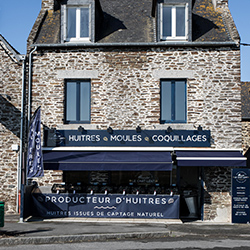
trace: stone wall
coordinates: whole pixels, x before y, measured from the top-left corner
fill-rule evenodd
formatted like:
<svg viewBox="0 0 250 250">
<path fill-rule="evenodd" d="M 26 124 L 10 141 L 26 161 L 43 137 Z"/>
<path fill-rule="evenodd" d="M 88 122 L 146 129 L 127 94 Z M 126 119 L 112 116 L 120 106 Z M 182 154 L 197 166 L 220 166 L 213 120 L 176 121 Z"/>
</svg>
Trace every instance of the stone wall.
<svg viewBox="0 0 250 250">
<path fill-rule="evenodd" d="M 57 170 L 44 170 L 44 177 L 38 178 L 34 178 L 29 180 L 34 181 L 38 183 L 40 187 L 47 186 L 45 187 L 49 187 L 50 192 L 52 187 L 52 185 L 58 183 L 62 183 L 63 181 L 63 171 Z"/>
<path fill-rule="evenodd" d="M 248 121 L 243 121 L 242 124 L 242 137 L 243 143 L 242 147 L 245 154 L 249 149 L 250 145 L 250 122 Z"/>
<path fill-rule="evenodd" d="M 242 145 L 243 151 L 245 155 L 247 158 L 247 167 L 250 167 L 250 124 L 249 120 L 244 120 L 246 121 L 242 121 Z"/>
<path fill-rule="evenodd" d="M 42 123 L 47 127 L 57 128 L 63 125 L 66 130 L 68 125 L 64 125 L 64 82 L 66 78 L 91 78 L 91 124 L 100 129 L 106 129 L 109 125 L 114 129 L 134 129 L 139 125 L 144 129 L 166 128 L 166 125 L 160 125 L 160 78 L 187 78 L 187 97 L 188 101 L 187 120 L 188 125 L 192 125 L 194 129 L 200 125 L 206 130 L 211 130 L 213 148 L 241 148 L 242 144 L 241 131 L 241 95 L 240 72 L 240 50 L 227 48 L 220 49 L 212 48 L 155 48 L 144 50 L 138 48 L 122 49 L 110 48 L 103 49 L 93 48 L 89 49 L 66 50 L 62 49 L 38 51 L 34 54 L 33 79 L 33 112 L 40 104 L 42 113 Z M 206 169 L 206 191 L 210 201 L 205 203 L 205 220 L 218 220 L 226 210 L 229 219 L 231 172 L 226 169 L 217 169 L 215 173 L 213 169 Z M 45 185 L 46 177 L 38 180 L 40 185 Z M 55 181 L 60 181 L 60 173 L 57 173 Z M 49 182 L 54 183 L 53 175 Z M 185 124 L 181 124 L 181 128 L 185 129 Z"/>
<path fill-rule="evenodd" d="M 0 170 L 0 200 L 5 202 L 5 213 L 16 212 L 17 186 L 17 175 L 18 153 L 12 150 L 12 145 L 19 145 L 20 131 L 21 106 L 22 74 L 22 64 L 17 61 L 14 54 L 9 49 L 3 41 L 0 41 L 0 157 L 1 161 Z"/>
<path fill-rule="evenodd" d="M 55 127 L 64 124 L 64 76 L 68 78 L 91 78 L 91 123 L 99 126 L 99 128 L 105 129 L 110 126 L 115 129 L 134 129 L 138 124 L 143 128 L 153 129 L 155 125 L 159 125 L 160 113 L 160 78 L 187 78 L 188 102 L 187 122 L 195 127 L 201 126 L 205 129 L 211 130 L 213 148 L 241 148 L 241 96 L 240 73 L 240 50 L 212 49 L 183 49 L 179 50 L 175 49 L 154 49 L 146 51 L 136 49 L 101 51 L 97 49 L 72 51 L 67 52 L 62 50 L 37 52 L 34 57 L 33 78 L 33 112 L 38 106 L 42 105 L 42 123 L 48 127 Z"/>
<path fill-rule="evenodd" d="M 46 9 L 50 9 L 53 10 L 54 6 L 55 3 L 53 3 L 57 0 L 42 0 L 42 8 Z"/>
<path fill-rule="evenodd" d="M 231 193 L 231 168 L 227 167 L 204 167 L 204 220 L 207 220 L 217 222 L 231 222 L 231 198 L 232 200 Z"/>
<path fill-rule="evenodd" d="M 220 7 L 224 5 L 228 4 L 228 0 L 212 0 L 213 4 L 214 4 L 215 8 Z"/>
</svg>

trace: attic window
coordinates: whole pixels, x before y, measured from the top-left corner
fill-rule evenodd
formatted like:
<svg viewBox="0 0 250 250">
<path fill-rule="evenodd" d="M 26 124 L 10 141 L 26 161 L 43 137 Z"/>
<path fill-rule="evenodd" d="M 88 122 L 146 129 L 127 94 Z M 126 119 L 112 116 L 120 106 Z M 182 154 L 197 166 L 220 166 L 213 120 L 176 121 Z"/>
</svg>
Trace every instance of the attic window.
<svg viewBox="0 0 250 250">
<path fill-rule="evenodd" d="M 187 3 L 185 4 L 175 5 L 161 4 L 160 11 L 160 39 L 163 40 L 188 40 L 188 5 Z"/>
<path fill-rule="evenodd" d="M 73 7 L 69 6 L 67 7 L 66 18 L 66 41 L 72 42 L 77 41 L 87 41 L 89 40 L 90 32 L 90 21 L 89 8 L 88 6 L 82 7 Z"/>
</svg>

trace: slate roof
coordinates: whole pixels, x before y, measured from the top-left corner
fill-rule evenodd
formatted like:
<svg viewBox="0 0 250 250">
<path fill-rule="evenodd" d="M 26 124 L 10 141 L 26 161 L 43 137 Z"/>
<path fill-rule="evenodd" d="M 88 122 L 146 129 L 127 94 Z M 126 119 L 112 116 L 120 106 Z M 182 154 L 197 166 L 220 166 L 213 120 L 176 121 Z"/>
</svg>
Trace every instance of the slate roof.
<svg viewBox="0 0 250 250">
<path fill-rule="evenodd" d="M 242 86 L 241 94 L 242 98 L 242 116 L 243 120 L 245 119 L 250 120 L 250 82 L 242 82 L 241 86 Z"/>
<path fill-rule="evenodd" d="M 192 40 L 195 41 L 216 41 L 223 42 L 230 41 L 231 39 L 227 30 L 227 28 L 220 12 L 215 10 L 211 0 L 196 0 L 194 4 L 193 10 L 192 13 L 193 24 L 192 31 Z"/>
<path fill-rule="evenodd" d="M 154 24 L 153 19 L 151 16 L 152 0 L 129 0 L 125 1 L 109 0 L 100 0 L 101 5 L 104 13 L 104 19 L 100 30 L 100 34 L 98 42 L 102 43 L 103 42 L 109 43 L 114 42 L 122 43 L 131 42 L 154 42 Z"/>
<path fill-rule="evenodd" d="M 104 18 L 100 27 L 96 33 L 96 43 L 132 43 L 140 42 L 151 43 L 156 41 L 156 19 L 151 15 L 152 7 L 152 0 L 128 0 L 124 1 L 114 0 L 99 0 L 103 13 Z M 232 41 L 225 22 L 219 9 L 215 10 L 211 0 L 193 0 L 192 19 L 192 42 L 228 42 Z M 60 9 L 48 11 L 43 21 L 42 22 L 35 39 L 35 44 L 55 44 L 60 43 Z"/>
<path fill-rule="evenodd" d="M 45 18 L 42 25 L 37 38 L 36 43 L 46 43 L 51 44 L 58 43 L 60 42 L 59 37 L 60 39 L 60 17 L 61 13 L 59 9 L 57 10 L 50 10 L 47 12 L 46 13 Z"/>
</svg>

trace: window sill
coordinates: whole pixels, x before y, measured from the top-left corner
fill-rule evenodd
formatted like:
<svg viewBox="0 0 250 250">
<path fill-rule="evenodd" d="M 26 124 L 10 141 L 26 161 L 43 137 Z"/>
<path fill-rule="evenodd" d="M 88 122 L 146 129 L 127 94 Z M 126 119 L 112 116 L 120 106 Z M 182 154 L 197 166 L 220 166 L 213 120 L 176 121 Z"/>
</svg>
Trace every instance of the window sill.
<svg viewBox="0 0 250 250">
<path fill-rule="evenodd" d="M 82 43 L 93 43 L 88 39 L 70 39 L 72 40 L 67 40 L 63 42 L 65 43 L 71 44 Z"/>
<path fill-rule="evenodd" d="M 57 129 L 60 130 L 77 130 L 81 125 L 84 129 L 89 130 L 95 130 L 99 128 L 100 127 L 96 124 L 91 124 L 80 123 L 76 124 L 70 124 L 58 125 Z"/>
<path fill-rule="evenodd" d="M 168 38 L 162 39 L 158 42 L 188 42 L 188 38 L 184 37 L 182 38 Z"/>
<path fill-rule="evenodd" d="M 164 124 L 160 124 L 154 125 L 154 128 L 157 130 L 167 130 L 168 127 L 170 127 L 174 130 L 192 130 L 196 129 L 193 124 L 177 123 L 166 123 Z"/>
</svg>

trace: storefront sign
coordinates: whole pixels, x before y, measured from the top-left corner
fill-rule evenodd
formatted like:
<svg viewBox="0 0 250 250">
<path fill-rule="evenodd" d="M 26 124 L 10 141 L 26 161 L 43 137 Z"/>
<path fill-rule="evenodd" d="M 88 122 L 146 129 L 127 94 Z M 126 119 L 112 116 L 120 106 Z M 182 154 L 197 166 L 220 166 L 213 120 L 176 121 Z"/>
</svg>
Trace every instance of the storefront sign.
<svg viewBox="0 0 250 250">
<path fill-rule="evenodd" d="M 179 196 L 155 195 L 105 195 L 99 194 L 95 195 L 85 194 L 46 194 L 36 193 L 32 195 L 37 215 L 44 218 L 65 217 L 82 217 L 105 218 L 138 218 L 171 219 L 175 219 L 179 218 Z"/>
<path fill-rule="evenodd" d="M 233 169 L 232 172 L 232 223 L 249 223 L 250 221 L 250 192 L 249 188 L 250 182 L 250 169 Z"/>
<path fill-rule="evenodd" d="M 84 130 L 81 132 L 77 130 L 45 130 L 45 146 L 49 147 L 62 146 L 139 146 L 152 147 L 156 146 L 171 147 L 210 147 L 210 131 L 186 130 L 173 130 L 172 132 L 168 132 L 165 130 L 142 130 L 141 132 L 137 132 L 133 130 L 115 130 L 109 133 L 105 130 Z"/>
</svg>

